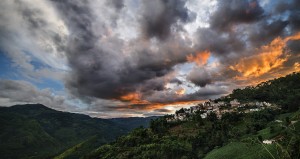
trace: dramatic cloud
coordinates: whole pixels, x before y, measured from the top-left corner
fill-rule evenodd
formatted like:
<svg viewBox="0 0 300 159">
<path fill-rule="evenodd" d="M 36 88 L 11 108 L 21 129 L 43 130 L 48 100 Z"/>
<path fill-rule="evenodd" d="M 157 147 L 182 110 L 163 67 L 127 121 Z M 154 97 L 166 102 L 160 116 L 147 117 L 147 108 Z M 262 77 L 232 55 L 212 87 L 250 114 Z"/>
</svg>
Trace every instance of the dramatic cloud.
<svg viewBox="0 0 300 159">
<path fill-rule="evenodd" d="M 9 67 L 5 66 L 6 74 L 0 74 L 1 82 L 0 105 L 7 105 L 15 103 L 38 102 L 52 107 L 62 105 L 56 109 L 63 109 L 99 117 L 140 116 L 169 113 L 180 107 L 193 105 L 208 99 L 213 99 L 227 94 L 233 89 L 284 75 L 300 69 L 300 49 L 299 44 L 300 20 L 299 11 L 300 3 L 296 0 L 282 1 L 232 0 L 205 0 L 201 1 L 189 0 L 45 0 L 0 1 L 0 57 L 7 57 Z M 50 81 L 61 83 L 60 92 L 50 89 L 53 85 Z"/>
<path fill-rule="evenodd" d="M 172 67 L 178 62 L 185 61 L 185 54 L 192 49 L 186 46 L 185 42 L 178 39 L 169 39 L 159 45 L 158 41 L 149 41 L 141 39 L 140 43 L 135 40 L 131 45 L 131 42 L 127 43 L 116 35 L 112 35 L 108 29 L 118 27 L 113 23 L 107 23 L 104 21 L 99 22 L 91 7 L 89 2 L 65 1 L 53 1 L 54 5 L 57 6 L 65 22 L 69 27 L 70 36 L 69 38 L 70 42 L 67 46 L 67 55 L 72 72 L 70 77 L 67 81 L 67 86 L 72 93 L 84 98 L 95 97 L 107 99 L 118 99 L 123 100 L 122 97 L 135 93 L 156 90 L 162 90 L 167 78 L 162 79 L 159 77 L 168 76 L 172 71 Z M 187 14 L 187 9 L 183 8 L 183 1 L 177 4 L 170 1 L 157 1 L 154 5 L 176 9 L 170 13 L 164 11 L 163 16 L 168 19 L 173 19 L 166 27 L 170 28 L 172 23 L 177 20 L 188 21 L 183 19 L 183 15 Z M 143 6 L 148 6 L 148 2 L 144 2 Z M 164 20 L 156 23 L 168 23 Z M 161 18 L 160 14 L 153 18 Z M 142 25 L 143 28 L 147 27 L 152 24 L 146 26 Z M 177 43 L 178 46 L 172 46 Z"/>
<path fill-rule="evenodd" d="M 181 25 L 177 23 L 179 22 L 186 23 L 186 22 L 190 22 L 195 19 L 195 15 L 191 12 L 188 9 L 185 5 L 186 1 L 187 0 L 152 0 L 150 1 L 143 1 L 143 15 L 142 20 L 143 30 L 145 34 L 148 38 L 156 37 L 162 40 L 166 39 L 171 33 L 171 28 L 175 32 L 179 30 Z"/>
<path fill-rule="evenodd" d="M 224 30 L 233 29 L 230 27 L 234 27 L 235 24 L 244 23 L 249 23 L 260 20 L 263 16 L 264 11 L 262 7 L 259 4 L 257 0 L 229 0 L 225 1 L 219 1 L 218 8 L 216 12 L 212 15 L 211 20 L 211 27 L 214 29 L 220 30 Z"/>
<path fill-rule="evenodd" d="M 201 87 L 205 87 L 206 85 L 211 83 L 212 82 L 212 78 L 208 71 L 200 68 L 195 68 L 197 69 L 193 69 L 187 77 L 187 79 L 191 81 L 193 83 Z"/>
</svg>

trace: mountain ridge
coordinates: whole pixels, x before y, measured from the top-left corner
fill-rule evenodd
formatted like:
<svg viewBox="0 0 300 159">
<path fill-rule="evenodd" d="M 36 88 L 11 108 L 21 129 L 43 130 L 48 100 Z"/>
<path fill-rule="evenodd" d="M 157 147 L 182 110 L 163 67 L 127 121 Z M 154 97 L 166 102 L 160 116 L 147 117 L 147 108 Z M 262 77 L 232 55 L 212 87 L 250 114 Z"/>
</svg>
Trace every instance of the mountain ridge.
<svg viewBox="0 0 300 159">
<path fill-rule="evenodd" d="M 143 126 L 147 128 L 150 119 L 156 117 L 144 118 L 133 118 L 137 121 L 133 122 L 128 119 L 124 119 L 124 122 L 121 121 L 113 121 L 109 119 L 94 118 L 87 115 L 82 114 L 59 111 L 52 109 L 41 104 L 27 104 L 23 105 L 17 105 L 9 107 L 0 107 L 0 129 L 1 127 L 0 137 L 1 141 L 6 141 L 0 143 L 0 156 L 7 158 L 48 158 L 64 151 L 70 147 L 89 139 L 96 135 L 101 138 L 98 139 L 97 146 L 112 141 L 117 137 L 125 134 L 135 127 Z M 123 120 L 121 119 L 114 119 L 117 120 Z"/>
</svg>

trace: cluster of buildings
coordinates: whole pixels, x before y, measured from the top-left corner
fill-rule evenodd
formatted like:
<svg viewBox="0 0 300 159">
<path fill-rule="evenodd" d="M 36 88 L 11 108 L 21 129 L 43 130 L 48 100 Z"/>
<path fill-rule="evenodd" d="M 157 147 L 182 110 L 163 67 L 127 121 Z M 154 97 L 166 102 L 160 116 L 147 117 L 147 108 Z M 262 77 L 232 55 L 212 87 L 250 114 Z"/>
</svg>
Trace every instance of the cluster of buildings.
<svg viewBox="0 0 300 159">
<path fill-rule="evenodd" d="M 180 121 L 188 120 L 189 117 L 197 112 L 200 112 L 201 118 L 207 118 L 208 114 L 212 113 L 213 112 L 218 116 L 216 117 L 221 118 L 224 113 L 238 112 L 241 113 L 241 112 L 246 113 L 257 111 L 259 111 L 268 107 L 272 107 L 273 106 L 269 103 L 265 102 L 253 102 L 241 103 L 237 100 L 235 99 L 227 103 L 223 101 L 215 102 L 211 100 L 198 104 L 197 106 L 193 106 L 189 108 L 183 108 L 179 110 L 173 115 L 168 116 L 167 119 L 168 122 L 181 120 Z"/>
</svg>

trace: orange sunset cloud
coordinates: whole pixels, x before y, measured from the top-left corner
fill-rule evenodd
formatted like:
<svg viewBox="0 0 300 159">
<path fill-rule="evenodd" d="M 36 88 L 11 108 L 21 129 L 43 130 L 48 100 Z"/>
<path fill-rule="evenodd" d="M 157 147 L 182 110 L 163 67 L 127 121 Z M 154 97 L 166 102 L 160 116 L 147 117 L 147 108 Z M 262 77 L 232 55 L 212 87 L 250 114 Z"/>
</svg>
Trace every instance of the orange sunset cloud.
<svg viewBox="0 0 300 159">
<path fill-rule="evenodd" d="M 207 62 L 210 56 L 210 52 L 206 50 L 206 51 L 196 53 L 196 55 L 194 56 L 191 54 L 187 56 L 187 61 L 189 62 L 193 62 L 197 64 L 199 66 L 201 66 L 207 64 Z"/>
<path fill-rule="evenodd" d="M 276 68 L 280 68 L 290 55 L 289 55 L 287 50 L 285 50 L 286 46 L 286 43 L 290 40 L 298 40 L 300 39 L 300 35 L 299 33 L 292 36 L 287 37 L 283 39 L 279 37 L 275 39 L 268 45 L 262 46 L 259 50 L 259 54 L 248 57 L 243 58 L 235 65 L 230 66 L 230 69 L 240 72 L 242 75 L 242 77 L 236 77 L 240 79 L 244 77 L 257 77 L 262 75 Z"/>
</svg>

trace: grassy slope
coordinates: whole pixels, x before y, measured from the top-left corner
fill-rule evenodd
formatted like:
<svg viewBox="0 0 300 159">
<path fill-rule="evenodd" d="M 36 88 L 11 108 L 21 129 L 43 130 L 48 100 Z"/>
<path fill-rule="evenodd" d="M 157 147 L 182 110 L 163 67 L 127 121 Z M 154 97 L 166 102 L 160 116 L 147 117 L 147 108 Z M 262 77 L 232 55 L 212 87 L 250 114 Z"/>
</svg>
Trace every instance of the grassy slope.
<svg viewBox="0 0 300 159">
<path fill-rule="evenodd" d="M 291 131 L 300 132 L 300 111 L 296 111 L 298 112 L 281 114 L 281 115 L 276 118 L 279 120 L 283 120 L 283 122 L 286 117 L 288 117 L 293 121 L 298 121 L 297 123 L 291 124 L 286 128 L 288 129 L 283 129 L 281 125 L 285 123 L 270 122 L 266 128 L 259 131 L 257 135 L 247 136 L 245 136 L 240 139 L 245 141 L 243 142 L 234 142 L 230 143 L 225 146 L 222 147 L 214 150 L 210 152 L 206 155 L 205 159 L 259 159 L 259 158 L 263 159 L 274 158 L 279 158 L 277 155 L 278 148 L 282 150 L 278 144 L 277 143 L 269 145 L 261 144 L 257 143 L 251 143 L 246 139 L 252 137 L 252 140 L 258 136 L 260 135 L 264 139 L 271 139 L 277 136 L 285 130 Z M 273 132 L 269 130 L 271 129 L 271 125 L 274 129 Z"/>
<path fill-rule="evenodd" d="M 230 143 L 227 145 L 218 149 L 216 149 L 207 154 L 205 158 L 203 159 L 273 159 L 272 155 L 276 157 L 276 146 L 274 145 L 251 144 L 246 144 L 241 142 L 232 142 L 234 143 Z"/>
<path fill-rule="evenodd" d="M 87 154 L 91 152 L 91 151 L 104 144 L 106 143 L 101 140 L 101 136 L 98 136 L 96 135 L 87 140 L 76 145 L 68 149 L 59 155 L 54 158 L 55 159 L 78 159 L 83 157 Z"/>
</svg>

